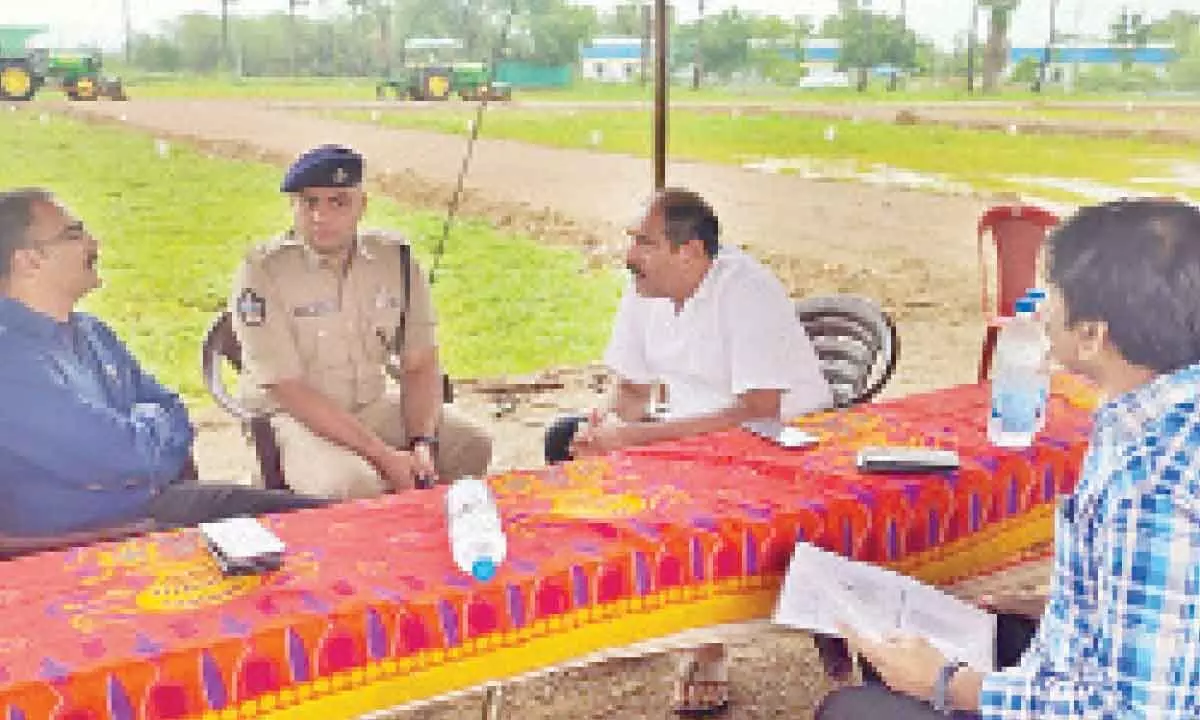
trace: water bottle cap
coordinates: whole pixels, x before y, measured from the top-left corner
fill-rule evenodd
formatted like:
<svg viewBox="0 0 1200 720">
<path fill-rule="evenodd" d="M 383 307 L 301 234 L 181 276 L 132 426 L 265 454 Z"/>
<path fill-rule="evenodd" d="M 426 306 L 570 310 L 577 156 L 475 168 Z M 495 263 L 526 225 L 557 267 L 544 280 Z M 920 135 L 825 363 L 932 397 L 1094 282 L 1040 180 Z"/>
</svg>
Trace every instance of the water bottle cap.
<svg viewBox="0 0 1200 720">
<path fill-rule="evenodd" d="M 496 566 L 491 558 L 484 557 L 474 561 L 472 565 L 472 574 L 475 579 L 481 581 L 487 581 L 492 579 L 496 573 Z"/>
<path fill-rule="evenodd" d="M 1029 288 L 1026 293 L 1026 297 L 1032 299 L 1039 301 L 1044 300 L 1047 296 L 1046 290 L 1041 288 Z"/>
<path fill-rule="evenodd" d="M 1026 298 L 1022 298 L 1016 302 L 1015 307 L 1016 313 L 1034 313 L 1036 305 L 1032 299 Z"/>
</svg>

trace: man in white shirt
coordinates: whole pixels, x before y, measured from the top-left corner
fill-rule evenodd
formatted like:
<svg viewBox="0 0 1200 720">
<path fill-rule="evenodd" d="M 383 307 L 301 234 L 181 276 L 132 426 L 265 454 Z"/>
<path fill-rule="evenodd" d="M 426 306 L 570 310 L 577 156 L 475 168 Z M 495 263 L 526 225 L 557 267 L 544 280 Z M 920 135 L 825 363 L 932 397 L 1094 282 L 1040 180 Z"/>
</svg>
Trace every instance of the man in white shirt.
<svg viewBox="0 0 1200 720">
<path fill-rule="evenodd" d="M 546 432 L 547 462 L 606 453 L 620 448 L 725 430 L 749 420 L 789 418 L 832 406 L 833 397 L 810 341 L 797 318 L 786 289 L 773 273 L 744 252 L 718 244 L 719 222 L 711 206 L 695 192 L 670 187 L 655 194 L 639 224 L 629 229 L 627 265 L 634 279 L 619 307 L 605 361 L 619 379 L 607 409 L 593 411 L 585 426 L 583 417 L 562 418 Z M 723 645 L 703 646 L 685 660 L 678 694 L 678 711 L 686 714 L 718 711 L 727 705 Z M 650 417 L 651 393 L 656 381 L 667 386 L 667 410 L 657 418 Z"/>
</svg>

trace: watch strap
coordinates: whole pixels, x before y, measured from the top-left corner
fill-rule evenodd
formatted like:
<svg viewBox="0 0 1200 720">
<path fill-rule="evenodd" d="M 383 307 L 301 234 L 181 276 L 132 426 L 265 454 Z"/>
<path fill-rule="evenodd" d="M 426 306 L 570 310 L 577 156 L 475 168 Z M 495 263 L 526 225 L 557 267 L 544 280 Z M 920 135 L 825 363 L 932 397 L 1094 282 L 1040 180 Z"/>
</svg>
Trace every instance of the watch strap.
<svg viewBox="0 0 1200 720">
<path fill-rule="evenodd" d="M 418 445 L 425 445 L 431 447 L 431 448 L 437 446 L 437 439 L 433 436 L 424 436 L 421 435 L 417 436 L 413 436 L 409 441 L 409 446 L 411 450 Z"/>
<path fill-rule="evenodd" d="M 948 715 L 951 709 L 947 698 L 950 682 L 955 674 L 968 664 L 960 660 L 951 660 L 941 667 L 935 680 L 933 692 L 932 705 L 935 710 Z"/>
</svg>

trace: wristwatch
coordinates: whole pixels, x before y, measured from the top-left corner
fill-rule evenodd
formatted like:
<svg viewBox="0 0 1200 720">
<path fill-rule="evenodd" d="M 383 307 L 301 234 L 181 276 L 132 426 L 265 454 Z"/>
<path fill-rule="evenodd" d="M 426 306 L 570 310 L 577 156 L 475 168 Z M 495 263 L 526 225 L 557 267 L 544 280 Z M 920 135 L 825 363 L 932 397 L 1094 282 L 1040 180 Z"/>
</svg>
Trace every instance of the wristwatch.
<svg viewBox="0 0 1200 720">
<path fill-rule="evenodd" d="M 431 450 L 435 448 L 437 444 L 437 439 L 433 436 L 415 436 L 409 439 L 409 449 L 414 449 L 419 445 L 427 445 Z"/>
<path fill-rule="evenodd" d="M 950 660 L 939 671 L 935 681 L 933 692 L 932 705 L 935 710 L 949 716 L 953 708 L 949 706 L 947 697 L 950 683 L 954 675 L 961 669 L 967 666 L 966 662 L 959 660 Z"/>
</svg>

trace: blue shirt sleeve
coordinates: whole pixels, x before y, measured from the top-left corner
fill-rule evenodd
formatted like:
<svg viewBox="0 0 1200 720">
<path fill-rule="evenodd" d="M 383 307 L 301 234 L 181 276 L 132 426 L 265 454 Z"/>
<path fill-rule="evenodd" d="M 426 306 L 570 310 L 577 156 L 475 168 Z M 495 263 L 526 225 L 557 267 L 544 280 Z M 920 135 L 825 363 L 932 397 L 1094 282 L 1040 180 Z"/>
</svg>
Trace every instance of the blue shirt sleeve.
<svg viewBox="0 0 1200 720">
<path fill-rule="evenodd" d="M 56 481 L 79 487 L 98 486 L 109 488 L 142 484 L 162 485 L 177 478 L 190 453 L 194 433 L 181 400 L 146 373 L 113 333 L 97 321 L 90 327 L 108 355 L 104 364 L 114 370 L 109 378 L 112 405 L 104 405 L 82 395 L 36 353 L 20 353 L 7 368 L 0 369 L 0 396 L 13 411 L 0 412 L 0 452 L 16 460 L 13 464 L 32 469 L 49 482 Z"/>
</svg>

